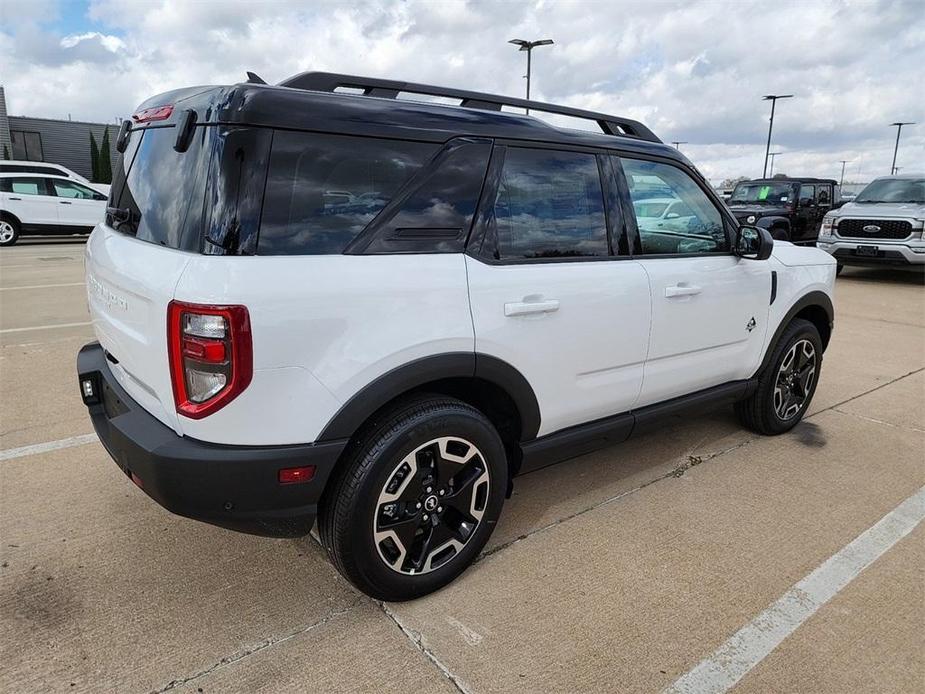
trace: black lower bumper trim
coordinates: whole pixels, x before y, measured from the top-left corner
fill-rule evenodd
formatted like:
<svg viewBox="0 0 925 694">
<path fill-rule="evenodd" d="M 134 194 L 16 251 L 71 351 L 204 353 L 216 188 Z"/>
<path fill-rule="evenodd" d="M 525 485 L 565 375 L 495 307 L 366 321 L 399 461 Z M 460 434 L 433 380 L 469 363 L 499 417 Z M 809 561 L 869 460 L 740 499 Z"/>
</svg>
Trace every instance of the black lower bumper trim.
<svg viewBox="0 0 925 694">
<path fill-rule="evenodd" d="M 96 401 L 88 406 L 93 425 L 102 443 L 121 469 L 153 499 L 173 513 L 239 531 L 274 537 L 293 537 L 307 534 L 312 527 L 323 489 L 346 443 L 342 440 L 313 444 L 269 447 L 217 445 L 179 436 L 149 413 L 129 396 L 112 374 L 103 349 L 97 342 L 82 347 L 78 356 L 79 380 L 91 379 L 97 388 Z M 277 482 L 280 468 L 315 465 L 314 476 L 309 482 L 285 485 Z"/>
<path fill-rule="evenodd" d="M 858 255 L 855 250 L 847 249 L 838 249 L 834 254 L 835 259 L 842 265 L 869 267 L 898 266 L 914 266 L 901 252 L 889 249 L 880 249 L 875 256 Z"/>
</svg>

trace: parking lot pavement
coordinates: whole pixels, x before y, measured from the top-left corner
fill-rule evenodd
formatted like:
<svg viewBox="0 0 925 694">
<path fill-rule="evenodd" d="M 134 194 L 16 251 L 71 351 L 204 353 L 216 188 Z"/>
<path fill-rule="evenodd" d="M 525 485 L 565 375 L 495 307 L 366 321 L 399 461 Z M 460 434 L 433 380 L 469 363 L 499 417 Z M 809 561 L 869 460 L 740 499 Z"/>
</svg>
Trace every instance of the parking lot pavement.
<svg viewBox="0 0 925 694">
<path fill-rule="evenodd" d="M 313 541 L 270 540 L 237 534 L 169 515 L 127 482 L 93 437 L 75 388 L 75 352 L 92 334 L 83 323 L 81 243 L 19 245 L 0 253 L 0 616 L 0 691 L 590 691 L 658 691 L 683 678 L 799 582 L 925 485 L 925 296 L 919 275 L 847 269 L 837 283 L 837 328 L 827 354 L 811 417 L 788 436 L 761 439 L 741 430 L 727 410 L 676 419 L 659 432 L 522 477 L 484 556 L 452 586 L 413 603 L 380 605 L 357 593 L 337 575 Z M 786 637 L 737 682 L 737 691 L 917 691 L 925 677 L 922 526 L 894 544 Z"/>
</svg>

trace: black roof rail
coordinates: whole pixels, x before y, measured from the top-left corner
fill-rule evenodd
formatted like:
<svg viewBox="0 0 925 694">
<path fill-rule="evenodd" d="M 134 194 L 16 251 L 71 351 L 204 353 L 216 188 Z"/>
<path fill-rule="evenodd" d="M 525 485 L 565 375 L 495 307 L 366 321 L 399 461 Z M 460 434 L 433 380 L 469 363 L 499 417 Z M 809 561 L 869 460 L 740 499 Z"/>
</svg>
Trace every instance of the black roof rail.
<svg viewBox="0 0 925 694">
<path fill-rule="evenodd" d="M 601 113 L 518 98 L 422 84 L 325 72 L 305 72 L 283 80 L 279 86 L 303 90 L 333 92 L 339 88 L 360 89 L 365 96 L 396 99 L 400 92 L 415 94 L 460 99 L 460 106 L 485 110 L 500 111 L 504 105 L 596 121 L 603 132 L 610 135 L 628 136 L 652 142 L 661 143 L 660 139 L 642 123 L 629 119 Z"/>
</svg>

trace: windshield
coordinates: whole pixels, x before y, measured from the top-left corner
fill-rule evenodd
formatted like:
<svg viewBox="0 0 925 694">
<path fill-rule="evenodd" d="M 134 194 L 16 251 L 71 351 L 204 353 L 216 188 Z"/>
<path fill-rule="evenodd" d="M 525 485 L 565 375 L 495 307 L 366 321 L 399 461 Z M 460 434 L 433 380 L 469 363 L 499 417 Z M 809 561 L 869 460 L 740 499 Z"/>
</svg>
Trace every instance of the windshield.
<svg viewBox="0 0 925 694">
<path fill-rule="evenodd" d="M 857 195 L 854 202 L 859 203 L 912 203 L 925 204 L 925 178 L 915 179 L 879 179 L 872 182 Z"/>
<path fill-rule="evenodd" d="M 745 182 L 736 186 L 729 201 L 730 204 L 779 204 L 793 201 L 793 185 L 789 183 Z"/>
</svg>

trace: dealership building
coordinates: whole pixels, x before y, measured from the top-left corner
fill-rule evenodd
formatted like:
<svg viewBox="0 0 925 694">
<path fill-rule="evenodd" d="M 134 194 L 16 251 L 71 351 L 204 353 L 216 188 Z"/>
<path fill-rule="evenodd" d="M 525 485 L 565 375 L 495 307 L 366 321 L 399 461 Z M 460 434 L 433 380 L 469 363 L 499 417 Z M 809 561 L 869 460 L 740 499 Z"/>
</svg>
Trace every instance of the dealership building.
<svg viewBox="0 0 925 694">
<path fill-rule="evenodd" d="M 40 161 L 63 165 L 92 181 L 90 133 L 99 145 L 102 141 L 104 132 L 109 131 L 111 160 L 112 166 L 116 163 L 118 155 L 115 149 L 115 140 L 119 129 L 119 125 L 67 120 L 8 115 L 4 90 L 0 85 L 0 156 L 4 159 Z"/>
</svg>

